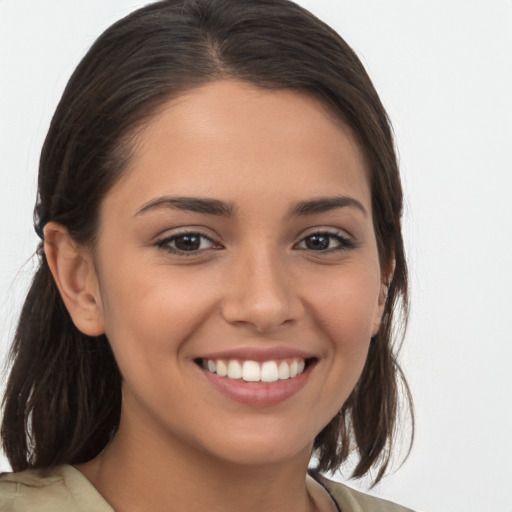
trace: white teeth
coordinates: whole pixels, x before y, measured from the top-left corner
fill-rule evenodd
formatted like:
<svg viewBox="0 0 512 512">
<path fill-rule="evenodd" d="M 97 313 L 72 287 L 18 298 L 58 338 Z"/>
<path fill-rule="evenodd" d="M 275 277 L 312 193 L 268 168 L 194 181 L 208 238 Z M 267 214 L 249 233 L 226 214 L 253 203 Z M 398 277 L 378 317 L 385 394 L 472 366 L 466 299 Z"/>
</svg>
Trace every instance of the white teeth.
<svg viewBox="0 0 512 512">
<path fill-rule="evenodd" d="M 279 378 L 277 363 L 274 361 L 268 361 L 263 363 L 261 370 L 261 382 L 276 382 Z"/>
<path fill-rule="evenodd" d="M 293 378 L 297 376 L 298 372 L 298 365 L 297 360 L 295 360 L 291 363 L 290 368 L 290 378 Z"/>
<path fill-rule="evenodd" d="M 228 364 L 228 372 L 227 374 L 228 378 L 233 379 L 240 379 L 242 376 L 242 368 L 239 362 L 235 360 L 230 360 Z"/>
<path fill-rule="evenodd" d="M 245 381 L 256 382 L 260 381 L 260 377 L 261 373 L 260 371 L 260 367 L 257 362 L 253 361 L 244 361 L 242 369 L 242 379 Z"/>
<path fill-rule="evenodd" d="M 217 360 L 216 363 L 216 372 L 219 376 L 223 377 L 227 376 L 228 373 L 226 364 L 221 360 Z"/>
<path fill-rule="evenodd" d="M 282 380 L 290 378 L 290 366 L 284 361 L 280 363 L 278 370 L 278 376 L 280 380 Z"/>
<path fill-rule="evenodd" d="M 269 383 L 296 377 L 304 371 L 305 367 L 305 359 L 297 358 L 290 361 L 267 361 L 260 363 L 250 360 L 241 362 L 237 360 L 202 360 L 202 367 L 219 376 L 237 380 L 242 379 L 248 382 L 260 382 Z"/>
</svg>

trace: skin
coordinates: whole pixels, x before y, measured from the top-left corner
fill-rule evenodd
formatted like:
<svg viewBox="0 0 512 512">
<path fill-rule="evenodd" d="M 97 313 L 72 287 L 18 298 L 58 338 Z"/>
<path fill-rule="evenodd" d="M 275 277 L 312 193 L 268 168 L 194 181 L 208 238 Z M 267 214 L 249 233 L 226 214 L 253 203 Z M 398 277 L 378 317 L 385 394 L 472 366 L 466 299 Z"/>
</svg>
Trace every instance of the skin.
<svg viewBox="0 0 512 512">
<path fill-rule="evenodd" d="M 96 459 L 78 467 L 117 512 L 174 510 L 189 511 L 312 510 L 304 481 L 314 439 L 345 402 L 362 371 L 371 338 L 379 328 L 385 296 L 372 219 L 370 190 L 364 160 L 348 129 L 332 118 L 318 101 L 292 91 L 268 91 L 232 81 L 219 81 L 197 88 L 168 103 L 139 134 L 127 171 L 103 200 L 97 246 L 93 250 L 76 246 L 61 226 L 51 223 L 45 228 L 46 254 L 64 300 L 77 327 L 90 336 L 106 333 L 124 378 L 121 424 L 115 439 Z M 209 353 L 240 348 L 265 348 L 278 346 L 306 351 L 316 358 L 305 385 L 286 401 L 267 407 L 256 407 L 234 401 L 213 388 L 194 360 Z M 165 196 L 215 199 L 227 203 L 233 211 L 229 216 L 182 210 L 167 206 L 143 207 Z M 316 213 L 291 215 L 299 202 L 344 196 L 358 202 Z M 176 253 L 176 245 L 186 232 L 202 233 L 200 250 Z M 328 248 L 311 248 L 312 234 L 321 233 Z"/>
</svg>

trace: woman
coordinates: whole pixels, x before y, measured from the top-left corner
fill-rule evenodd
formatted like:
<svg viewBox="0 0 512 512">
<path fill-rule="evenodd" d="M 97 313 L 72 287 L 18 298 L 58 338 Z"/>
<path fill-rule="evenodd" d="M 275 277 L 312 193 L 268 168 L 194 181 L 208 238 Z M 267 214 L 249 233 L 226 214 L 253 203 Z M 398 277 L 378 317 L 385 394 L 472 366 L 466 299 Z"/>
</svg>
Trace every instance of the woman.
<svg viewBox="0 0 512 512">
<path fill-rule="evenodd" d="M 54 116 L 41 156 L 36 228 L 42 239 L 41 262 L 23 309 L 13 347 L 14 361 L 5 396 L 2 435 L 4 449 L 15 472 L 0 479 L 0 510 L 184 510 L 405 510 L 326 480 L 320 473 L 337 469 L 354 450 L 359 459 L 352 476 L 359 477 L 377 468 L 377 482 L 387 469 L 397 422 L 398 389 L 403 380 L 392 349 L 391 330 L 396 305 L 406 305 L 407 277 L 400 226 L 402 195 L 389 123 L 374 88 L 355 54 L 335 32 L 301 8 L 285 0 L 172 0 L 151 4 L 113 25 L 96 42 L 72 76 Z M 306 475 L 312 453 L 315 461 L 314 478 Z"/>
</svg>

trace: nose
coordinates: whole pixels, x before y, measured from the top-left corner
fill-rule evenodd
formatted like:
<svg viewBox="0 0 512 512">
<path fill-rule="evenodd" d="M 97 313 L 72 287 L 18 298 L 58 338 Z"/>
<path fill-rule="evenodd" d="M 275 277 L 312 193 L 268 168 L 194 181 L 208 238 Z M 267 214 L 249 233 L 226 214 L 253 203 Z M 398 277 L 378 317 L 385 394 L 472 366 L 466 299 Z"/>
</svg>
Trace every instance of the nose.
<svg viewBox="0 0 512 512">
<path fill-rule="evenodd" d="M 298 294 L 293 278 L 285 262 L 280 260 L 278 256 L 270 254 L 270 251 L 258 251 L 238 260 L 230 270 L 228 283 L 226 283 L 226 292 L 221 307 L 221 313 L 224 319 L 229 323 L 247 327 L 261 334 L 271 333 L 287 325 L 291 325 L 297 322 L 304 314 L 304 308 L 303 303 Z"/>
</svg>

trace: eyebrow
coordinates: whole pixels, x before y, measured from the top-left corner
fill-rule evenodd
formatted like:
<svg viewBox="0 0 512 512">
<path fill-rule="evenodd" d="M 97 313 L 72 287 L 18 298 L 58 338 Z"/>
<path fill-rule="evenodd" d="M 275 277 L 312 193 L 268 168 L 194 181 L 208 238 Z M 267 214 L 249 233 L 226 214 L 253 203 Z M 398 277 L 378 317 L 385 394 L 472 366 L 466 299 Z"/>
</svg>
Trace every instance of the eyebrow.
<svg viewBox="0 0 512 512">
<path fill-rule="evenodd" d="M 180 197 L 164 196 L 152 200 L 145 204 L 135 215 L 139 215 L 155 209 L 168 208 L 184 211 L 188 211 L 225 217 L 230 217 L 234 215 L 235 211 L 234 204 L 215 199 L 190 197 Z M 289 216 L 303 216 L 312 215 L 329 211 L 340 208 L 351 207 L 358 209 L 367 217 L 367 212 L 363 205 L 357 199 L 347 196 L 337 196 L 333 197 L 322 197 L 297 203 L 291 210 Z"/>
<path fill-rule="evenodd" d="M 290 212 L 290 216 L 303 216 L 312 215 L 329 211 L 340 208 L 351 207 L 358 209 L 366 216 L 368 215 L 367 211 L 362 204 L 362 203 L 354 198 L 347 196 L 336 196 L 334 197 L 321 197 L 306 201 L 299 202 Z"/>
<path fill-rule="evenodd" d="M 163 196 L 150 201 L 144 205 L 135 215 L 139 215 L 155 209 L 168 208 L 185 211 L 190 211 L 194 212 L 226 217 L 232 216 L 235 210 L 233 203 L 228 203 L 215 199 L 188 197 L 175 197 Z"/>
</svg>

